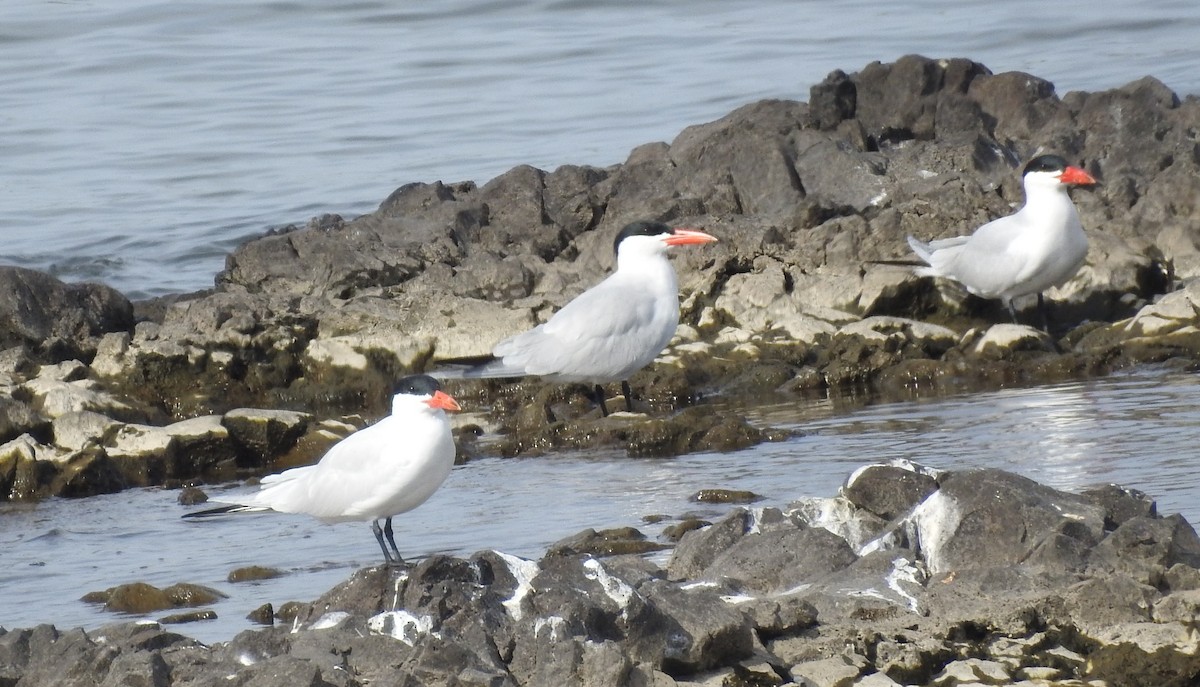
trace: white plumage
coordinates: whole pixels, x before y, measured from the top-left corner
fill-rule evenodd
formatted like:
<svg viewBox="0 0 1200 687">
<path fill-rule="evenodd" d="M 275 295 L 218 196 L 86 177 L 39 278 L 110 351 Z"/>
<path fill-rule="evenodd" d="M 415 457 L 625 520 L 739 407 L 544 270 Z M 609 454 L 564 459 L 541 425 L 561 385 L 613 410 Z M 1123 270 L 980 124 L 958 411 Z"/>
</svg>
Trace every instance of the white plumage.
<svg viewBox="0 0 1200 687">
<path fill-rule="evenodd" d="M 658 222 L 636 222 L 625 227 L 614 242 L 617 264 L 615 272 L 568 303 L 543 324 L 499 342 L 492 350 L 492 360 L 463 369 L 441 369 L 432 374 L 443 377 L 490 378 L 535 375 L 559 382 L 590 382 L 596 385 L 624 380 L 656 359 L 674 335 L 679 321 L 679 299 L 677 277 L 666 255 L 669 247 L 716 241 L 711 235 L 696 230 L 674 229 Z"/>
<path fill-rule="evenodd" d="M 446 411 L 460 409 L 453 398 L 441 391 L 436 380 L 424 375 L 401 379 L 392 401 L 392 413 L 375 424 L 352 434 L 336 444 L 314 465 L 295 468 L 262 478 L 260 491 L 240 499 L 230 506 L 189 514 L 189 517 L 269 510 L 310 515 L 324 522 L 369 521 L 388 562 L 402 563 L 392 535 L 391 517 L 420 506 L 441 486 L 453 467 L 456 451 Z M 391 553 L 384 544 L 384 536 L 392 548 Z M 381 530 L 378 520 L 386 520 L 386 525 Z"/>
<path fill-rule="evenodd" d="M 943 277 L 959 282 L 971 293 L 982 297 L 1003 299 L 1011 311 L 1013 299 L 1026 295 L 1036 294 L 1067 281 L 1076 273 L 1086 259 L 1088 242 L 1075 207 L 1067 192 L 1070 185 L 1094 185 L 1095 179 L 1079 168 L 1068 165 L 1063 158 L 1053 155 L 1045 155 L 1034 159 L 1025 168 L 1023 180 L 1026 202 L 1016 213 L 984 224 L 971 235 L 924 242 L 908 236 L 909 247 L 929 266 L 915 269 L 919 276 Z"/>
</svg>

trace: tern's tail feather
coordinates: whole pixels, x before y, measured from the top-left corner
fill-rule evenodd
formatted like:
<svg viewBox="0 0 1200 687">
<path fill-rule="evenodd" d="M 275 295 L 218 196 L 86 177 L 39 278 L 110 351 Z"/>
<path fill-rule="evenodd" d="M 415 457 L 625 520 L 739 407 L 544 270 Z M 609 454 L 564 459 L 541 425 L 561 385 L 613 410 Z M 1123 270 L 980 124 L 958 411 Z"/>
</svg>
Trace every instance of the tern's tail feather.
<svg viewBox="0 0 1200 687">
<path fill-rule="evenodd" d="M 269 508 L 257 506 L 250 506 L 235 504 L 232 504 L 206 510 L 184 514 L 182 518 L 193 518 L 210 517 L 233 513 L 248 512 L 267 512 Z"/>
<path fill-rule="evenodd" d="M 435 367 L 427 373 L 437 379 L 513 378 L 526 376 L 525 368 L 505 363 L 503 359 L 488 355 L 434 360 Z"/>
<path fill-rule="evenodd" d="M 908 236 L 907 241 L 910 247 L 919 258 L 927 264 L 932 264 L 932 249 L 930 245 L 912 236 Z"/>
</svg>

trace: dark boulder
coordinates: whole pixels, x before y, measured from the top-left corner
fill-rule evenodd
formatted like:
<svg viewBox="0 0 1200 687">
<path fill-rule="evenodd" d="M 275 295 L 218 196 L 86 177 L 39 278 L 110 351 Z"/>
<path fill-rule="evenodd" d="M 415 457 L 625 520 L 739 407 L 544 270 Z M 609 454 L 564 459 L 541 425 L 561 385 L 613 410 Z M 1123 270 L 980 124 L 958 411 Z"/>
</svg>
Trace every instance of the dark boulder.
<svg viewBox="0 0 1200 687">
<path fill-rule="evenodd" d="M 131 330 L 133 326 L 133 308 L 129 300 L 112 288 L 98 284 L 67 284 L 47 274 L 18 267 L 0 266 L 0 349 L 25 345 L 38 356 L 51 362 L 77 358 L 90 359 L 95 350 L 96 338 L 105 333 Z"/>
</svg>

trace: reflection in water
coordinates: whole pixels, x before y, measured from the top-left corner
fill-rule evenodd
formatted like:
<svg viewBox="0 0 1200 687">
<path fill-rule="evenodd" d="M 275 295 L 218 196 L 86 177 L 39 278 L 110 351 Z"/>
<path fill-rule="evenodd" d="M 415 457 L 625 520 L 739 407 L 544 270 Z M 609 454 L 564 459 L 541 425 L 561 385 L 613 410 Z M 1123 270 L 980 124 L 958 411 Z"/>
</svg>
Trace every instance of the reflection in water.
<svg viewBox="0 0 1200 687">
<path fill-rule="evenodd" d="M 588 527 L 637 526 L 653 537 L 664 524 L 645 525 L 642 518 L 653 515 L 720 517 L 729 507 L 688 501 L 698 489 L 712 487 L 748 489 L 765 497 L 760 505 L 783 505 L 802 496 L 832 496 L 852 469 L 870 461 L 903 458 L 945 469 L 1002 467 L 1058 488 L 1075 489 L 1107 481 L 1141 489 L 1158 498 L 1160 513 L 1181 512 L 1192 522 L 1200 521 L 1200 491 L 1189 456 L 1200 439 L 1200 385 L 1193 375 L 1145 370 L 1136 373 L 1075 383 L 843 409 L 828 401 L 790 403 L 754 409 L 751 421 L 804 431 L 792 440 L 725 454 L 695 454 L 672 459 L 629 459 L 618 452 L 570 453 L 527 459 L 484 458 L 456 468 L 444 486 L 423 507 L 397 518 L 397 540 L 407 559 L 438 553 L 465 555 L 488 548 L 535 558 L 551 543 Z M 115 618 L 77 600 L 83 593 L 137 580 L 163 586 L 182 581 L 211 585 L 231 596 L 214 607 L 220 619 L 186 626 L 183 631 L 204 641 L 225 640 L 249 626 L 244 616 L 262 603 L 313 599 L 361 566 L 377 564 L 378 549 L 359 523 L 327 526 L 305 517 L 268 514 L 200 523 L 183 521 L 174 491 L 148 489 L 86 499 L 0 505 L 0 589 L 0 625 L 10 628 L 50 621 L 61 626 L 96 627 Z M 251 584 L 228 584 L 225 578 L 231 570 L 256 563 L 290 571 L 285 577 Z"/>
</svg>

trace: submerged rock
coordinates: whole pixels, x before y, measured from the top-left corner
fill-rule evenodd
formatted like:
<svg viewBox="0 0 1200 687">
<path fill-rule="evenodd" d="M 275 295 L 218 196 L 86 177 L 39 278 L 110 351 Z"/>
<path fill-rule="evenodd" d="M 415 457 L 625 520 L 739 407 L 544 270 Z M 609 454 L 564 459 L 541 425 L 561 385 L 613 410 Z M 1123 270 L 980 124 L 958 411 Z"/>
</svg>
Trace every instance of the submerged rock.
<svg viewBox="0 0 1200 687">
<path fill-rule="evenodd" d="M 143 582 L 134 582 L 113 587 L 101 592 L 90 592 L 82 598 L 89 603 L 103 603 L 105 610 L 140 615 L 171 608 L 200 606 L 210 604 L 226 595 L 217 590 L 205 586 L 186 583 L 178 583 L 162 589 Z"/>
</svg>

